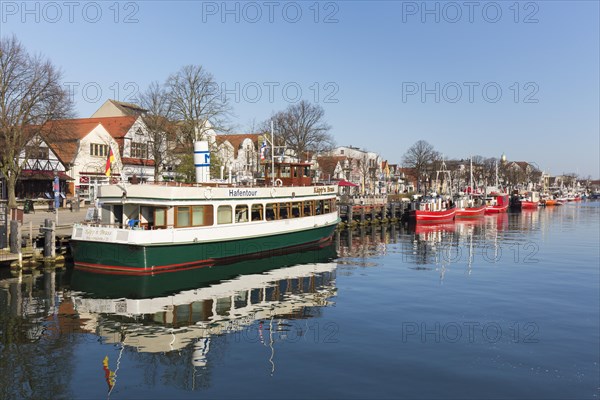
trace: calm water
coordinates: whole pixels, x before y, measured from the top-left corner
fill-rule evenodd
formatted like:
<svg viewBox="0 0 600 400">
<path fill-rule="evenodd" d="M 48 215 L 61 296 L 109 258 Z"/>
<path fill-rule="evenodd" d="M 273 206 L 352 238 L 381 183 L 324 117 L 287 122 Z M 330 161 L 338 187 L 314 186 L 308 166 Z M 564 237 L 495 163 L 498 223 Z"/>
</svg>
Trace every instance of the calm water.
<svg viewBox="0 0 600 400">
<path fill-rule="evenodd" d="M 195 398 L 600 398 L 600 202 L 585 202 L 539 211 L 486 217 L 482 221 L 416 228 L 402 227 L 341 233 L 331 248 L 241 263 L 216 269 L 140 279 L 106 278 L 70 271 L 13 277 L 6 270 L 0 283 L 0 398 L 109 398 L 114 399 Z"/>
</svg>

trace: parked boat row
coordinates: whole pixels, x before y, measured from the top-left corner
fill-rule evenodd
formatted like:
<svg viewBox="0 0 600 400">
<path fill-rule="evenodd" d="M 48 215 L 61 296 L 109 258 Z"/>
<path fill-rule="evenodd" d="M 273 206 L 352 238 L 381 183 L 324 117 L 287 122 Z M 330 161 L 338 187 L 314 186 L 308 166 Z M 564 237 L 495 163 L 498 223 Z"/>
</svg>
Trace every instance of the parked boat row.
<svg viewBox="0 0 600 400">
<path fill-rule="evenodd" d="M 448 222 L 458 218 L 475 218 L 482 217 L 486 214 L 493 214 L 506 212 L 509 205 L 508 194 L 500 193 L 492 193 L 486 196 L 459 197 L 452 199 L 447 196 L 430 195 L 419 198 L 415 198 L 411 204 L 409 212 L 409 220 L 419 223 L 436 222 Z"/>
</svg>

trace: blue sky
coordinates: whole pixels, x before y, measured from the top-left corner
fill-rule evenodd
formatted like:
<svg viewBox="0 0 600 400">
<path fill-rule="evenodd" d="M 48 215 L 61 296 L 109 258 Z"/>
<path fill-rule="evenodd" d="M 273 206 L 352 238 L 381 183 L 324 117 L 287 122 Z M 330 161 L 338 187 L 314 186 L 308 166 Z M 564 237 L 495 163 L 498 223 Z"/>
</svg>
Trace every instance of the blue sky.
<svg viewBox="0 0 600 400">
<path fill-rule="evenodd" d="M 489 157 L 505 153 L 509 160 L 535 162 L 540 168 L 553 174 L 575 172 L 582 176 L 600 177 L 599 1 L 477 2 L 394 1 L 294 2 L 278 1 L 238 2 L 206 1 L 42 2 L 1 1 L 1 35 L 15 34 L 30 51 L 43 53 L 64 71 L 65 80 L 73 89 L 79 117 L 89 116 L 108 98 L 130 101 L 153 80 L 162 81 L 185 64 L 202 64 L 228 92 L 236 116 L 231 120 L 239 132 L 248 132 L 254 120 L 256 124 L 301 98 L 323 106 L 337 144 L 352 145 L 381 153 L 384 158 L 399 163 L 406 149 L 419 139 L 426 139 L 448 158 L 466 158 L 473 154 Z"/>
</svg>

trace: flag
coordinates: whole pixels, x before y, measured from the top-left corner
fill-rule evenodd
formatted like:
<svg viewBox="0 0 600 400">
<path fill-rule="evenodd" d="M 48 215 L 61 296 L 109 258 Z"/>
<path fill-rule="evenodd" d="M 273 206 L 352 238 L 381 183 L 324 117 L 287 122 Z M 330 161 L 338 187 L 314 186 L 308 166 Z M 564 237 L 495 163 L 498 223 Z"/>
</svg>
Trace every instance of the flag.
<svg viewBox="0 0 600 400">
<path fill-rule="evenodd" d="M 263 142 L 260 149 L 260 159 L 263 160 L 265 159 L 265 154 L 267 145 L 266 141 L 263 141 Z"/>
<path fill-rule="evenodd" d="M 109 151 L 106 163 L 105 171 L 105 175 L 109 177 L 111 176 L 111 169 L 113 162 L 114 164 L 115 158 L 111 147 L 109 145 Z"/>
</svg>

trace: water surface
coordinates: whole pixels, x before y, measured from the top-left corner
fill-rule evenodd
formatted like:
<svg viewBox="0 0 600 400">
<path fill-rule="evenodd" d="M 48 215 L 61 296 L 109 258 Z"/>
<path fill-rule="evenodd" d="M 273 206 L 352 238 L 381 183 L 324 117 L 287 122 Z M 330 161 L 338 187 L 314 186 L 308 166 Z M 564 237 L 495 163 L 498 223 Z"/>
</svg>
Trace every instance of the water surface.
<svg viewBox="0 0 600 400">
<path fill-rule="evenodd" d="M 237 263 L 209 273 L 201 270 L 143 278 L 100 277 L 70 270 L 13 276 L 3 269 L 0 284 L 0 398 L 109 398 L 113 399 L 186 398 L 594 398 L 600 397 L 600 211 L 599 202 L 585 202 L 530 212 L 508 214 L 438 226 L 396 227 L 339 233 L 332 248 Z"/>
</svg>

